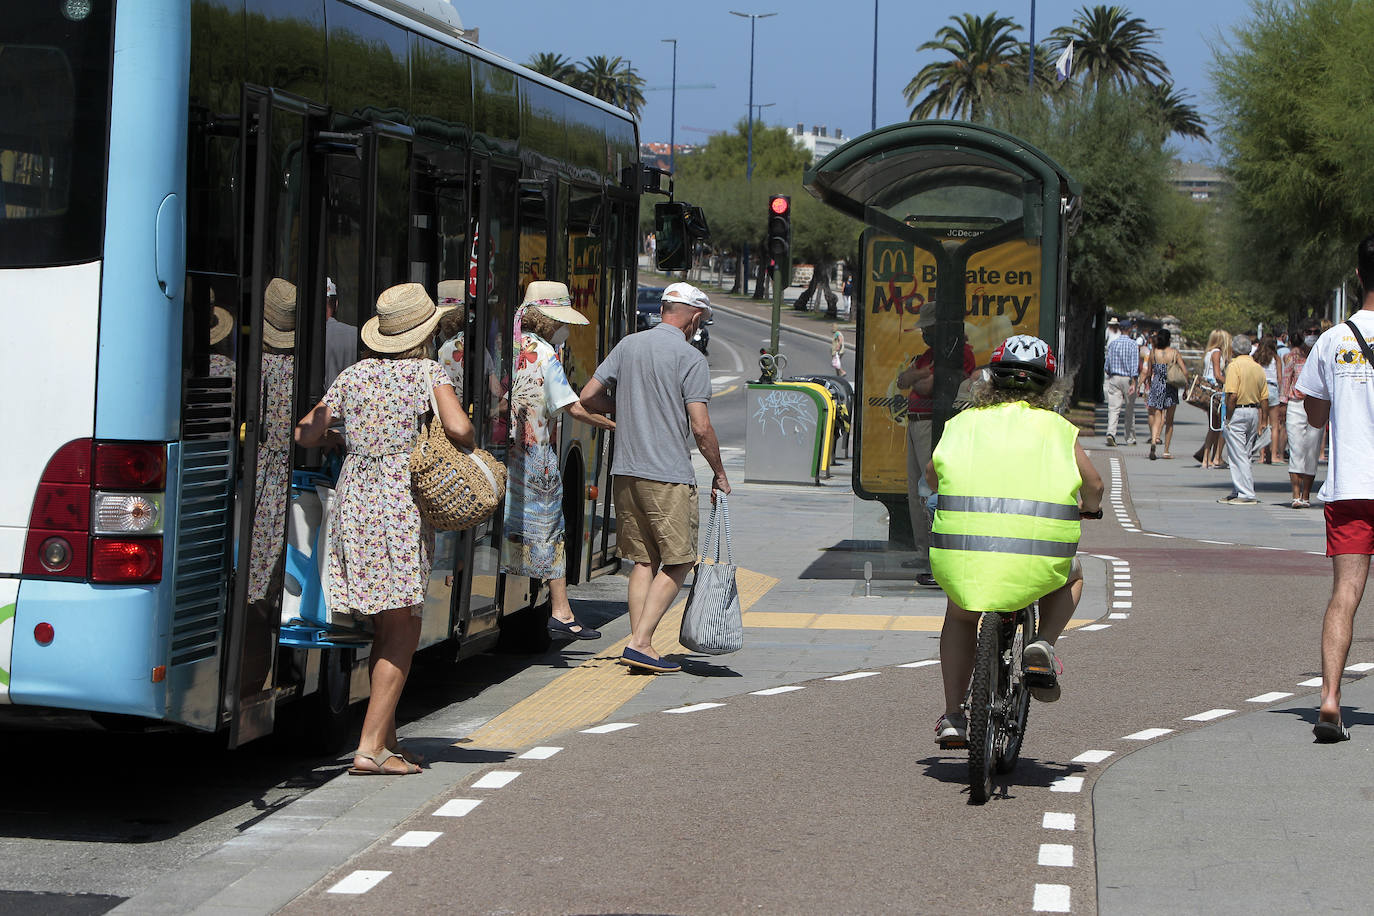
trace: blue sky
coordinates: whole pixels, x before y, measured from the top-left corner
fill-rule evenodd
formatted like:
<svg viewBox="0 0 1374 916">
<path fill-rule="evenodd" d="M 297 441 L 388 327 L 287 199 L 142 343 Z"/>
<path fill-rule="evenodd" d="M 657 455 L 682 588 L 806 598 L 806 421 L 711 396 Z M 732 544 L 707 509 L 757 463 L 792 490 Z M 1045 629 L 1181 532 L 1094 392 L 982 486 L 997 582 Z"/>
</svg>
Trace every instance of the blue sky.
<svg viewBox="0 0 1374 916">
<path fill-rule="evenodd" d="M 730 15 L 730 11 L 779 14 L 756 22 L 754 102 L 774 104 L 761 112 L 762 121 L 772 125 L 840 128 L 848 138 L 869 130 L 871 120 L 874 22 L 872 0 L 724 0 L 632 4 L 619 0 L 541 0 L 480 5 L 455 0 L 465 27 L 479 27 L 481 45 L 520 63 L 539 51 L 559 52 L 577 61 L 596 53 L 628 58 L 650 86 L 665 89 L 647 92 L 641 123 L 642 140 L 668 141 L 672 47 L 659 39 L 678 38 L 677 143 L 699 143 L 747 115 L 749 82 L 749 20 Z M 1206 116 L 1214 108 L 1208 71 L 1217 39 L 1227 40 L 1251 12 L 1247 0 L 1140 0 L 1123 4 L 1161 33 L 1156 51 L 1169 67 L 1178 86 Z M 938 4 L 916 0 L 879 0 L 877 122 L 881 125 L 906 119 L 909 112 L 901 91 L 918 69 L 939 55 L 914 51 L 955 14 L 999 12 L 1020 22 L 1027 37 L 1031 0 L 995 4 L 958 2 Z M 1036 40 L 1070 21 L 1083 1 L 1037 0 Z M 1184 157 L 1211 161 L 1217 153 L 1205 143 L 1176 143 Z M 714 90 L 683 87 L 714 83 Z"/>
</svg>

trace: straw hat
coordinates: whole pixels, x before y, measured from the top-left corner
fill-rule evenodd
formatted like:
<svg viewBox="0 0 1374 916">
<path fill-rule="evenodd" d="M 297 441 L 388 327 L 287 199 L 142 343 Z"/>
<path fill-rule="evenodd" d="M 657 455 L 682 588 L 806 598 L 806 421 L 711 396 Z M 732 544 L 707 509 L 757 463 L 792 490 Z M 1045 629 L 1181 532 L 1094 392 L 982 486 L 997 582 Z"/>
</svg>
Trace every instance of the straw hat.
<svg viewBox="0 0 1374 916">
<path fill-rule="evenodd" d="M 439 281 L 437 291 L 440 307 L 451 306 L 461 306 L 465 304 L 466 290 L 466 284 L 464 280 L 448 279 Z"/>
<path fill-rule="evenodd" d="M 263 342 L 268 346 L 279 349 L 290 349 L 294 347 L 296 323 L 296 287 L 288 281 L 281 278 L 274 278 L 269 282 L 264 295 L 264 311 Z"/>
<path fill-rule="evenodd" d="M 572 307 L 571 294 L 566 284 L 554 281 L 536 280 L 528 284 L 522 306 L 537 309 L 543 314 L 557 321 L 574 325 L 585 325 L 589 323 L 587 318 Z"/>
<path fill-rule="evenodd" d="M 210 329 L 209 340 L 211 346 L 218 344 L 229 336 L 233 330 L 234 322 L 233 317 L 227 309 L 214 305 L 212 312 L 213 322 Z"/>
<path fill-rule="evenodd" d="M 449 308 L 438 309 L 420 283 L 404 283 L 389 288 L 381 293 L 376 302 L 376 315 L 365 323 L 361 331 L 362 340 L 372 351 L 380 353 L 395 353 L 402 352 L 424 342 L 432 336 L 441 317 Z"/>
</svg>

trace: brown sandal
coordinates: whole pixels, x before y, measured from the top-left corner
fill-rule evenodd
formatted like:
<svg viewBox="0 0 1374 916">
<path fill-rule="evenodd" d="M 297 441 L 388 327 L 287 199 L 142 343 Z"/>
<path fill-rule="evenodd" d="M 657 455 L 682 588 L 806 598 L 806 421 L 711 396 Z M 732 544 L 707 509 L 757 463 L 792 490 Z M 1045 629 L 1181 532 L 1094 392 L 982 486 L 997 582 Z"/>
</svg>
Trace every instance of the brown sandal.
<svg viewBox="0 0 1374 916">
<path fill-rule="evenodd" d="M 359 758 L 370 761 L 378 768 L 374 770 L 360 768 L 355 765 L 350 767 L 347 771 L 349 775 L 374 776 L 380 775 L 387 776 L 413 775 L 422 772 L 420 767 L 406 760 L 399 754 L 388 749 L 384 748 L 375 754 L 367 754 L 359 750 L 354 753 L 355 760 Z M 405 766 L 405 770 L 386 770 L 384 766 L 387 761 L 393 758 L 400 760 Z"/>
</svg>

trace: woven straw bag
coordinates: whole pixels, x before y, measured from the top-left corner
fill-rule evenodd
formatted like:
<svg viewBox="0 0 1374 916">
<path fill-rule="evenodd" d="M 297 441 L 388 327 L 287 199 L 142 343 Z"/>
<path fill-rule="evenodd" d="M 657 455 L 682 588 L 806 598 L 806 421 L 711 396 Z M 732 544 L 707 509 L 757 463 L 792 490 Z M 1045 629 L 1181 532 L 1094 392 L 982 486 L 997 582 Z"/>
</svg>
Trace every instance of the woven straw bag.
<svg viewBox="0 0 1374 916">
<path fill-rule="evenodd" d="M 431 389 L 433 413 L 427 424 L 421 424 L 416 444 L 409 457 L 413 496 L 423 518 L 437 530 L 465 530 L 489 519 L 505 498 L 506 468 L 484 449 L 464 450 L 453 443 L 445 433 Z"/>
</svg>

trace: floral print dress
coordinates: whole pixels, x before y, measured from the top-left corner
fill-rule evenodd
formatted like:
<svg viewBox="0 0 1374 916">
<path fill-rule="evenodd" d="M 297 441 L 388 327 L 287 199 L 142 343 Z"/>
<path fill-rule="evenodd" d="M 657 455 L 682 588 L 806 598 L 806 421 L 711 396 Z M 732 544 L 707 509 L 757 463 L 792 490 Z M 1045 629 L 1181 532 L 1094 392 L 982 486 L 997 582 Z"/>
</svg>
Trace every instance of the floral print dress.
<svg viewBox="0 0 1374 916">
<path fill-rule="evenodd" d="M 365 359 L 343 370 L 323 398 L 333 417 L 342 418 L 349 450 L 339 478 L 330 526 L 331 551 L 327 563 L 329 586 L 328 603 L 331 610 L 370 615 L 392 608 L 408 607 L 419 617 L 433 565 L 434 531 L 422 518 L 412 498 L 409 456 L 417 440 L 418 421 L 431 407 L 431 388 L 451 384 L 443 368 L 432 359 Z"/>
<path fill-rule="evenodd" d="M 289 452 L 293 428 L 291 397 L 294 377 L 294 355 L 280 353 L 263 353 L 261 360 L 260 395 L 261 408 L 260 439 L 256 468 L 254 518 L 249 564 L 248 597 L 250 601 L 262 601 L 273 588 L 274 579 L 279 588 L 286 523 L 288 493 L 291 475 Z"/>
<path fill-rule="evenodd" d="M 527 330 L 522 336 L 510 394 L 513 440 L 509 454 L 502 561 L 503 572 L 543 579 L 557 579 L 566 576 L 566 565 L 562 508 L 563 494 L 557 450 L 560 412 L 578 399 L 551 344 Z"/>
</svg>

